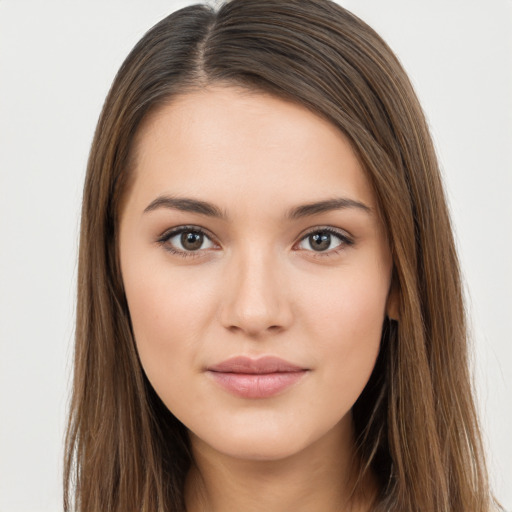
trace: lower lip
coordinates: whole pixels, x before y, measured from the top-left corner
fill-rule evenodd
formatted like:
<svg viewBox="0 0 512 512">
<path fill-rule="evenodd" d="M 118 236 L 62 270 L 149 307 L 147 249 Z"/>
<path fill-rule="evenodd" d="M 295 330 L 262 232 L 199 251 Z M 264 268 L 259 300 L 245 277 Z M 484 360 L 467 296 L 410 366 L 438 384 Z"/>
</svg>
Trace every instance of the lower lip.
<svg viewBox="0 0 512 512">
<path fill-rule="evenodd" d="M 208 371 L 212 378 L 224 389 L 237 396 L 245 398 L 267 398 L 279 394 L 302 379 L 306 375 L 307 370 L 292 372 L 280 372 L 265 374 L 255 374 L 229 373 Z"/>
</svg>

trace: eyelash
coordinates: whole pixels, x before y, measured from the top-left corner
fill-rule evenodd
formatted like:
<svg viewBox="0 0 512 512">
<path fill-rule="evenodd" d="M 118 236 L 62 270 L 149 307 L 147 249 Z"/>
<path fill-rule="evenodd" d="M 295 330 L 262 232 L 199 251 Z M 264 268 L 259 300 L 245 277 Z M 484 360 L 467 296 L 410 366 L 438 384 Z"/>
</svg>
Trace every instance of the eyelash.
<svg viewBox="0 0 512 512">
<path fill-rule="evenodd" d="M 201 234 L 213 242 L 212 237 L 204 229 L 197 226 L 180 226 L 182 227 L 172 229 L 165 232 L 157 239 L 157 243 L 164 246 L 165 250 L 174 255 L 185 258 L 195 258 L 201 256 L 201 250 L 193 251 L 183 251 L 175 249 L 167 242 L 172 238 L 185 232 L 192 232 Z M 339 246 L 329 251 L 307 251 L 313 253 L 315 258 L 323 258 L 335 256 L 348 247 L 354 245 L 354 240 L 342 232 L 330 227 L 317 227 L 307 232 L 299 241 L 299 243 L 305 240 L 311 235 L 319 233 L 325 233 L 336 236 L 341 242 Z"/>
</svg>

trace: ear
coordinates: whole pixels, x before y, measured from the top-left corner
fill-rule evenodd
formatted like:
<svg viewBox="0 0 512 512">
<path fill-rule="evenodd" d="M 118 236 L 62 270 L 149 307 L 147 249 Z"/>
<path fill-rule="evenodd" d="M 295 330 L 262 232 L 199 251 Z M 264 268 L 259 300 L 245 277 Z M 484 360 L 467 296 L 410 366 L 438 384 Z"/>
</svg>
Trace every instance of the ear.
<svg viewBox="0 0 512 512">
<path fill-rule="evenodd" d="M 386 315 L 392 320 L 399 321 L 400 299 L 400 293 L 398 281 L 394 270 L 393 272 L 391 283 L 386 305 Z"/>
</svg>

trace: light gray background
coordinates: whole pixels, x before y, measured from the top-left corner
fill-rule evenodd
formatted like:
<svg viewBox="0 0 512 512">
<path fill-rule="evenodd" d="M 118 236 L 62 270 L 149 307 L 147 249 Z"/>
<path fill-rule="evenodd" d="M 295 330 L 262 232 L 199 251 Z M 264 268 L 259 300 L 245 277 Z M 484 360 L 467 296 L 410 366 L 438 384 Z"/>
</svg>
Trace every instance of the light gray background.
<svg viewBox="0 0 512 512">
<path fill-rule="evenodd" d="M 130 49 L 149 27 L 176 8 L 195 2 L 164 0 L 54 1 L 0 0 L 0 512 L 55 511 L 61 509 L 61 461 L 72 347 L 77 236 L 81 190 L 88 151 L 97 117 L 113 76 Z M 418 3 L 408 0 L 341 0 L 342 4 L 373 26 L 396 51 L 411 77 L 430 122 L 445 176 L 468 293 L 475 341 L 475 376 L 493 480 L 497 494 L 508 509 L 512 508 L 512 254 L 512 0 L 433 0 Z"/>
</svg>

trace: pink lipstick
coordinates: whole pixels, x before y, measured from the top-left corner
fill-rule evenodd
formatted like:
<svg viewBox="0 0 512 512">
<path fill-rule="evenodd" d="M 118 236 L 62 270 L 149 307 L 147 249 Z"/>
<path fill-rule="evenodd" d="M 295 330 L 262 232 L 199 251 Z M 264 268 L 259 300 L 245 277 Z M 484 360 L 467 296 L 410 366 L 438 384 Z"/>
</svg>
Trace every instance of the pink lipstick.
<svg viewBox="0 0 512 512">
<path fill-rule="evenodd" d="M 207 368 L 208 373 L 216 383 L 234 395 L 245 398 L 267 398 L 279 394 L 303 378 L 309 370 L 273 356 L 267 356 L 257 359 L 241 356 L 232 358 Z"/>
</svg>

